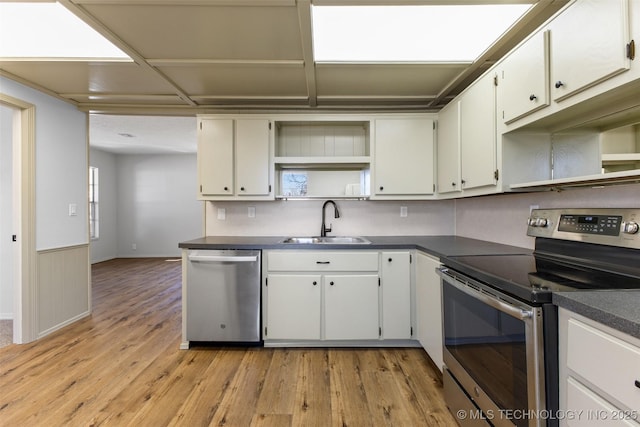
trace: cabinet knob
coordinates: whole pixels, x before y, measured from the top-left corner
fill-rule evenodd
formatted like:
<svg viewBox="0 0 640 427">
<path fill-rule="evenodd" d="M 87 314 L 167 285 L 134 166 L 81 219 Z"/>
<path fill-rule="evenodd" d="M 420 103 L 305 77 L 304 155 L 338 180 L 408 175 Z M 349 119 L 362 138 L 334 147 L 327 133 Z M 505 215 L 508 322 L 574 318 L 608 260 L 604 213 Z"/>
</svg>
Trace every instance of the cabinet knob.
<svg viewBox="0 0 640 427">
<path fill-rule="evenodd" d="M 392 258 L 388 258 L 388 262 L 392 262 Z"/>
<path fill-rule="evenodd" d="M 457 185 L 456 182 L 452 182 L 451 185 L 454 187 Z"/>
<path fill-rule="evenodd" d="M 317 281 L 313 281 L 313 285 L 316 286 L 317 285 Z"/>
<path fill-rule="evenodd" d="M 245 191 L 245 187 L 241 187 L 240 189 L 241 191 Z"/>
<path fill-rule="evenodd" d="M 635 380 L 635 382 L 634 383 L 637 388 L 640 388 L 640 380 Z"/>
<path fill-rule="evenodd" d="M 466 180 L 462 179 L 461 181 L 461 185 L 462 183 L 464 185 L 466 182 Z"/>
<path fill-rule="evenodd" d="M 385 187 L 381 186 L 380 185 L 379 190 L 383 191 L 381 190 L 384 190 L 384 188 Z"/>
<path fill-rule="evenodd" d="M 529 98 L 530 101 L 533 101 L 537 99 L 537 96 L 533 94 L 531 94 Z"/>
<path fill-rule="evenodd" d="M 330 285 L 333 286 L 334 284 L 333 280 L 332 282 L 331 280 Z"/>
<path fill-rule="evenodd" d="M 562 81 L 557 81 L 555 84 L 555 88 L 559 88 L 565 85 L 564 84 Z"/>
<path fill-rule="evenodd" d="M 224 191 L 228 191 L 228 187 L 225 186 L 224 189 Z"/>
</svg>

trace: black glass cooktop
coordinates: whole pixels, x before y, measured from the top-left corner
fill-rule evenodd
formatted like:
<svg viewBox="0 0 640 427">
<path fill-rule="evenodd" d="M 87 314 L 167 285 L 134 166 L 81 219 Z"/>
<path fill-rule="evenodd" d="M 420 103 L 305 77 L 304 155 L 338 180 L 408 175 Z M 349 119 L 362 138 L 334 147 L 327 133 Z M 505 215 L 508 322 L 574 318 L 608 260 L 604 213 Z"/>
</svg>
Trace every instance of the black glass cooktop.
<svg viewBox="0 0 640 427">
<path fill-rule="evenodd" d="M 485 283 L 506 293 L 528 302 L 537 303 L 551 302 L 552 292 L 582 290 L 623 289 L 640 289 L 640 270 L 635 266 L 628 268 L 622 268 L 609 264 L 588 265 L 573 263 L 567 260 L 549 258 L 543 255 L 487 255 L 448 257 L 442 259 L 443 264 L 451 269 L 459 271 L 474 279 Z"/>
</svg>

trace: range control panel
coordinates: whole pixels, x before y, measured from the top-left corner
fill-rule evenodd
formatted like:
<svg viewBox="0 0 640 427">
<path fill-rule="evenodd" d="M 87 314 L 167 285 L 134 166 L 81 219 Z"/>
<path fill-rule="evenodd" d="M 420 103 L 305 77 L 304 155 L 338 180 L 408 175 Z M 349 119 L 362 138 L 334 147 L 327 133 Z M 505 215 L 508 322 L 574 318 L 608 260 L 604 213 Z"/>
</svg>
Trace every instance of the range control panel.
<svg viewBox="0 0 640 427">
<path fill-rule="evenodd" d="M 592 243 L 640 249 L 640 236 L 639 232 L 640 214 L 640 209 L 610 209 L 537 209 L 532 211 L 528 220 L 527 236 L 540 237 L 582 241 Z"/>
<path fill-rule="evenodd" d="M 561 215 L 558 224 L 558 231 L 577 233 L 582 233 L 597 234 L 613 236 L 618 236 L 620 233 L 620 228 L 622 221 L 622 216 L 606 215 Z"/>
</svg>

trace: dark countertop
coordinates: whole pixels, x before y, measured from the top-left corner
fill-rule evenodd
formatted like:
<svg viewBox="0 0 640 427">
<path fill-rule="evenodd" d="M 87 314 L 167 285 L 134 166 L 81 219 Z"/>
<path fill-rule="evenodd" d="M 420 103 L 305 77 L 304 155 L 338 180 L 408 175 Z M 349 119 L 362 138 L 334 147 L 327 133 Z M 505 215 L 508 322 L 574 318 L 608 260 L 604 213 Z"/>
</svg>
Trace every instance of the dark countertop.
<svg viewBox="0 0 640 427">
<path fill-rule="evenodd" d="M 553 294 L 553 304 L 562 307 L 630 335 L 640 339 L 640 290 L 601 290 L 599 291 L 558 292 Z"/>
<path fill-rule="evenodd" d="M 361 249 L 387 250 L 392 249 L 416 249 L 439 258 L 450 256 L 504 254 L 527 254 L 533 252 L 529 249 L 463 237 L 443 235 L 439 236 L 365 236 L 372 244 L 287 244 L 279 243 L 285 236 L 209 236 L 179 243 L 179 247 L 185 249 L 284 249 L 307 250 L 338 250 Z M 582 291 L 553 293 L 553 303 L 633 336 L 640 338 L 640 291 L 628 290 L 610 290 L 606 291 Z"/>
<path fill-rule="evenodd" d="M 531 253 L 530 249 L 462 237 L 442 235 L 444 236 L 365 236 L 372 244 L 288 244 L 280 243 L 285 237 L 281 236 L 209 236 L 179 243 L 179 247 L 185 249 L 265 249 L 328 250 L 373 249 L 377 250 L 400 249 L 416 249 L 437 257 L 448 256 L 494 254 L 514 254 Z"/>
</svg>

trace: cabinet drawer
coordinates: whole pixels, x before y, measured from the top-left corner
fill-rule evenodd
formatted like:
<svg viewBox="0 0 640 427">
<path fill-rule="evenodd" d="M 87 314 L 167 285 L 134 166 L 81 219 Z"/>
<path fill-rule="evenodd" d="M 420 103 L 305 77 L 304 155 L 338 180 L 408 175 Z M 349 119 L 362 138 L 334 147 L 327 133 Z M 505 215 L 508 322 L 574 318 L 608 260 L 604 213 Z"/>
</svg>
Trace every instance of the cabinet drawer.
<svg viewBox="0 0 640 427">
<path fill-rule="evenodd" d="M 571 318 L 568 324 L 568 340 L 567 367 L 627 407 L 633 409 L 640 408 L 640 389 L 635 385 L 635 381 L 640 381 L 640 348 L 596 328 Z"/>
<path fill-rule="evenodd" d="M 570 410 L 572 414 L 576 414 L 576 416 L 566 420 L 566 424 L 571 427 L 578 426 L 591 426 L 595 427 L 620 426 L 637 427 L 639 425 L 634 421 L 637 417 L 637 411 L 626 411 L 616 408 L 607 402 L 573 378 L 567 378 L 567 406 Z"/>
<path fill-rule="evenodd" d="M 300 252 L 292 251 L 273 251 L 267 253 L 268 265 L 268 271 L 313 271 L 317 272 L 330 271 L 378 271 L 378 252 L 364 252 L 344 251 L 340 252 L 332 251 L 304 251 Z"/>
</svg>

